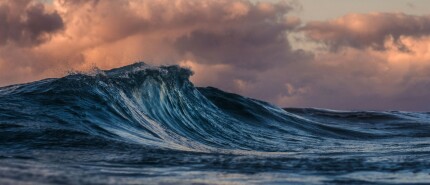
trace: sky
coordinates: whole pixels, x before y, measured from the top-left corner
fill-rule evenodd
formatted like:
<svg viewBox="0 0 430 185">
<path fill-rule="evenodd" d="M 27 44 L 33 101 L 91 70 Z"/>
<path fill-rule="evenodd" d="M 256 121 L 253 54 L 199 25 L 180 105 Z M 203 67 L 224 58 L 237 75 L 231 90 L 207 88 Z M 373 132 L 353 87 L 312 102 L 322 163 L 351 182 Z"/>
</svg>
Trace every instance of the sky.
<svg viewBox="0 0 430 185">
<path fill-rule="evenodd" d="M 195 72 L 191 79 L 196 86 L 213 86 L 223 90 L 267 101 L 282 107 L 311 107 L 348 110 L 389 110 L 430 111 L 430 15 L 428 11 L 430 0 L 364 0 L 356 1 L 334 0 L 294 0 L 286 1 L 268 0 L 264 1 L 250 0 L 90 0 L 0 0 L 0 86 L 29 82 L 50 77 L 62 77 L 72 70 L 85 71 L 97 67 L 103 69 L 118 67 L 141 61 L 154 65 L 178 65 L 190 68 Z"/>
</svg>

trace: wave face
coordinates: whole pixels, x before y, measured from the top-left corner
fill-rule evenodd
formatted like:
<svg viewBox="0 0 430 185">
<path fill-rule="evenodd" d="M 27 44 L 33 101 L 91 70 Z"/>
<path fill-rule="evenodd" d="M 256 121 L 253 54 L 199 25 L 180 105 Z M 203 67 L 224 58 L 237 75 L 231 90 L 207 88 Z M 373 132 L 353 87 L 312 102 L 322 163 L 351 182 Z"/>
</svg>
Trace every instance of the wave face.
<svg viewBox="0 0 430 185">
<path fill-rule="evenodd" d="M 430 113 L 357 111 L 353 112 L 316 109 L 300 109 L 296 108 L 282 109 L 268 103 L 234 94 L 224 92 L 212 87 L 202 88 L 194 86 L 189 80 L 192 71 L 176 66 L 153 67 L 140 62 L 132 65 L 106 71 L 97 70 L 90 74 L 76 73 L 62 78 L 45 80 L 0 88 L 0 176 L 3 183 L 33 182 L 46 183 L 71 183 L 134 184 L 143 180 L 155 183 L 222 183 L 266 184 L 287 182 L 310 183 L 410 183 L 412 178 L 417 183 L 430 181 L 430 117 Z M 173 174 L 160 173 L 160 168 Z M 250 173 L 259 175 L 258 181 Z M 84 176 L 91 172 L 94 176 Z M 179 166 L 187 169 L 178 170 Z"/>
</svg>

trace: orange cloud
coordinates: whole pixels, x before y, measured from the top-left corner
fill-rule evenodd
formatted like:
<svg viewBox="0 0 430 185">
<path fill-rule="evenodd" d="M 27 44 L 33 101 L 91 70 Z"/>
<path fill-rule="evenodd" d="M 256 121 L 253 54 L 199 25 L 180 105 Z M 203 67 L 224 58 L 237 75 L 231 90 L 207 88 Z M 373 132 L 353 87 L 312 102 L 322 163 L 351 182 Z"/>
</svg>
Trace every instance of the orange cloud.
<svg viewBox="0 0 430 185">
<path fill-rule="evenodd" d="M 222 89 L 269 101 L 282 106 L 311 106 L 332 108 L 383 109 L 387 108 L 399 109 L 422 110 L 430 107 L 422 100 L 430 95 L 430 69 L 430 36 L 428 32 L 428 16 L 416 16 L 394 13 L 351 14 L 334 20 L 305 23 L 304 27 L 297 29 L 302 24 L 299 18 L 288 15 L 293 8 L 289 3 L 252 2 L 247 0 L 159 0 L 155 1 L 139 0 L 115 1 L 81 0 L 74 1 L 56 0 L 51 4 L 42 4 L 27 0 L 13 5 L 17 11 L 0 11 L 0 22 L 7 20 L 6 24 L 16 24 L 22 34 L 10 36 L 0 44 L 0 85 L 4 85 L 64 75 L 68 69 L 83 70 L 97 66 L 106 69 L 125 65 L 141 60 L 154 64 L 178 64 L 189 67 L 196 73 L 190 79 L 199 86 L 215 86 Z M 307 39 L 325 44 L 330 50 L 322 49 L 311 51 L 293 49 L 288 39 L 290 32 L 304 32 Z M 11 1 L 0 1 L 0 10 L 11 7 Z M 59 23 L 55 17 L 60 17 L 62 26 L 52 27 L 53 23 Z M 0 33 L 10 32 L 2 27 Z M 18 21 L 9 21 L 9 16 Z M 39 12 L 31 14 L 30 10 Z M 23 19 L 16 17 L 28 17 Z"/>
<path fill-rule="evenodd" d="M 428 110 L 430 106 L 423 100 L 430 95 L 430 36 L 423 36 L 419 38 L 412 36 L 401 36 L 398 41 L 391 39 L 384 40 L 384 50 L 374 49 L 370 47 L 366 48 L 345 47 L 340 50 L 333 51 L 321 50 L 315 53 L 315 57 L 306 68 L 301 70 L 302 73 L 310 73 L 310 75 L 296 74 L 291 78 L 300 79 L 296 82 L 292 83 L 288 89 L 307 89 L 297 94 L 285 94 L 278 99 L 279 104 L 319 107 L 349 109 L 365 109 L 418 110 Z M 408 53 L 397 47 L 397 42 L 403 43 L 408 49 Z"/>
<path fill-rule="evenodd" d="M 402 13 L 371 13 L 367 14 L 349 14 L 333 20 L 325 21 L 312 21 L 306 24 L 301 30 L 305 32 L 308 37 L 312 40 L 322 42 L 328 45 L 333 49 L 345 46 L 359 48 L 371 47 L 377 49 L 384 49 L 384 43 L 386 39 L 393 39 L 396 43 L 397 47 L 401 48 L 402 44 L 400 38 L 402 36 L 409 36 L 418 37 L 430 35 L 430 16 L 423 16 L 409 15 Z"/>
<path fill-rule="evenodd" d="M 23 3 L 15 3 L 8 1 L 0 7 L 12 7 L 23 11 L 0 11 L 8 17 L 24 17 L 35 22 L 25 23 L 26 27 L 21 26 L 24 33 L 35 30 L 35 36 L 26 38 L 28 34 L 8 38 L 16 43 L 31 40 L 38 44 L 25 48 L 8 42 L 0 46 L 0 56 L 2 64 L 0 70 L 0 84 L 8 84 L 37 79 L 43 77 L 63 75 L 60 71 L 67 69 L 73 69 L 84 70 L 96 65 L 102 68 L 110 68 L 128 64 L 138 60 L 144 60 L 156 64 L 173 64 L 183 60 L 194 60 L 195 62 L 212 64 L 223 63 L 232 64 L 252 60 L 257 64 L 255 51 L 257 46 L 273 48 L 277 45 L 291 53 L 288 40 L 282 38 L 286 31 L 298 25 L 298 21 L 286 21 L 291 19 L 285 15 L 293 8 L 286 3 L 255 3 L 245 0 L 212 0 L 194 1 L 173 0 L 143 1 L 139 0 L 115 1 L 82 0 L 76 1 L 55 0 L 52 5 L 41 4 L 28 0 Z M 183 45 L 185 41 L 194 42 L 195 33 L 203 33 L 215 36 L 220 40 L 219 48 L 230 45 L 225 39 L 230 38 L 229 31 L 241 37 L 234 46 L 242 47 L 247 53 L 251 52 L 252 56 L 246 56 L 239 53 L 225 53 L 229 50 L 213 51 L 213 55 L 236 55 L 224 61 L 220 58 L 206 59 L 195 55 L 196 48 L 188 43 L 187 48 Z M 279 37 L 279 41 L 270 46 L 266 39 L 270 37 L 274 38 Z M 58 30 L 51 21 L 58 19 L 61 24 Z M 213 46 L 208 44 L 198 47 L 207 51 Z M 245 45 L 252 40 L 253 47 Z M 254 34 L 252 29 L 263 30 Z M 50 27 L 38 27 L 49 24 Z M 34 8 L 38 13 L 32 13 Z M 265 57 L 259 57 L 261 62 Z"/>
</svg>

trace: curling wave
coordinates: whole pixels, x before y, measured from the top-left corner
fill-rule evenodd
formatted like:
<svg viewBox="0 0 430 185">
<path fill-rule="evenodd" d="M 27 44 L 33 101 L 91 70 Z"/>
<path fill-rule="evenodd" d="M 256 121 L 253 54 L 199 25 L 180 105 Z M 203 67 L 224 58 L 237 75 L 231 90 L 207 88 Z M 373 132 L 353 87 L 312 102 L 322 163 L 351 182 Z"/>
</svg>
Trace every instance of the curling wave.
<svg viewBox="0 0 430 185">
<path fill-rule="evenodd" d="M 0 141 L 3 145 L 21 143 L 25 145 L 63 145 L 68 146 L 97 145 L 108 145 L 112 142 L 139 144 L 146 147 L 189 151 L 210 152 L 253 151 L 262 152 L 296 152 L 307 148 L 318 147 L 323 142 L 341 145 L 349 145 L 351 141 L 392 138 L 411 137 L 415 138 L 430 137 L 430 115 L 426 113 L 386 112 L 345 112 L 317 109 L 282 109 L 268 103 L 234 94 L 224 92 L 213 87 L 197 88 L 189 81 L 192 71 L 176 66 L 153 67 L 139 62 L 132 65 L 105 71 L 97 71 L 91 74 L 77 73 L 56 79 L 48 79 L 31 83 L 0 88 L 0 129 L 3 136 Z"/>
</svg>

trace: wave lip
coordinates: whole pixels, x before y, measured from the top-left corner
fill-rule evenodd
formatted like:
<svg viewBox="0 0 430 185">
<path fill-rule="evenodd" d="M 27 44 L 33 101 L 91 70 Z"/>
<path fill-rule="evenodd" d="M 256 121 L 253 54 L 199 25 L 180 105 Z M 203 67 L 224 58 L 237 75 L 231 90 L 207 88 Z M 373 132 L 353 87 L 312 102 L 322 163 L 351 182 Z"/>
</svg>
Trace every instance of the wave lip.
<svg viewBox="0 0 430 185">
<path fill-rule="evenodd" d="M 381 140 L 400 137 L 421 138 L 430 136 L 429 115 L 425 113 L 385 112 L 338 112 L 320 109 L 282 109 L 268 103 L 219 90 L 213 87 L 197 88 L 188 80 L 193 71 L 177 66 L 151 66 L 144 63 L 137 63 L 112 70 L 99 70 L 90 74 L 74 73 L 62 78 L 41 80 L 36 82 L 0 88 L 0 131 L 8 136 L 0 140 L 4 144 L 20 142 L 28 144 L 48 145 L 57 144 L 70 146 L 81 145 L 87 141 L 93 141 L 99 145 L 113 142 L 138 144 L 146 147 L 179 150 L 205 152 L 295 152 L 318 147 L 325 142 L 329 145 L 347 146 L 353 141 Z"/>
</svg>

